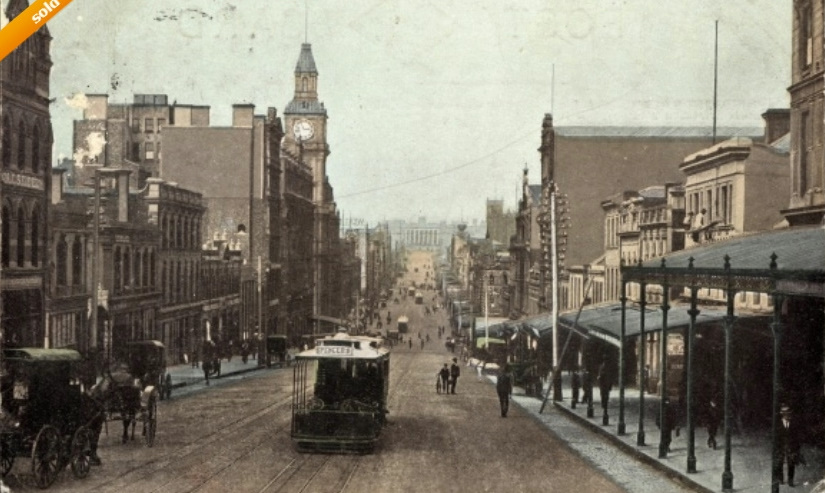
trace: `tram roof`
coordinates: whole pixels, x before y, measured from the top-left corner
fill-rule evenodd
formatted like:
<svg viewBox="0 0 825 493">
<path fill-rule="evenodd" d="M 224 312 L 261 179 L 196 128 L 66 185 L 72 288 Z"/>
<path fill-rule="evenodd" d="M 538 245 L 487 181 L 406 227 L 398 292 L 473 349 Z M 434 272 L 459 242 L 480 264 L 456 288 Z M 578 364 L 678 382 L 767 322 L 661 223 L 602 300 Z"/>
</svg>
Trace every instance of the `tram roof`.
<svg viewBox="0 0 825 493">
<path fill-rule="evenodd" d="M 295 356 L 299 359 L 380 359 L 389 355 L 389 350 L 383 346 L 383 338 L 350 335 L 345 333 L 338 333 L 333 335 L 317 339 L 315 347 L 301 352 Z"/>
</svg>

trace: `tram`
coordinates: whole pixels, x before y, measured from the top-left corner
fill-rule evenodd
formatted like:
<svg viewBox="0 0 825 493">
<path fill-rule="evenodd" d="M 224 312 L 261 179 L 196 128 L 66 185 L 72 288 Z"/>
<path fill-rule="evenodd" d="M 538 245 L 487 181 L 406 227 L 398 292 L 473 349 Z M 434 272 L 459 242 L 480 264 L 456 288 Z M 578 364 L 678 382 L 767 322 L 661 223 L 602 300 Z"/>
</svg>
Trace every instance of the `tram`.
<svg viewBox="0 0 825 493">
<path fill-rule="evenodd" d="M 383 339 L 361 336 L 352 336 L 343 331 L 334 335 L 318 339 L 314 347 L 296 355 L 293 378 L 292 424 L 291 435 L 297 449 L 304 452 L 372 453 L 386 421 L 390 363 L 390 351 L 383 346 Z"/>
</svg>

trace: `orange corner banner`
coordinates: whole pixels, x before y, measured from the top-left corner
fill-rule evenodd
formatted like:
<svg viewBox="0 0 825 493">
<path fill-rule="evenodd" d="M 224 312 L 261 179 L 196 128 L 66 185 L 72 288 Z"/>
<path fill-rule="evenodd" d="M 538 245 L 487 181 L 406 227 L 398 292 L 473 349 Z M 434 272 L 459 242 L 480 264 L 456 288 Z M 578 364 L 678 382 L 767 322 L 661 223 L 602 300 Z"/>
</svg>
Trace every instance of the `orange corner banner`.
<svg viewBox="0 0 825 493">
<path fill-rule="evenodd" d="M 7 56 L 35 32 L 47 22 L 64 7 L 69 4 L 72 0 L 35 0 L 31 5 L 13 19 L 4 27 L 0 31 L 0 61 Z"/>
</svg>

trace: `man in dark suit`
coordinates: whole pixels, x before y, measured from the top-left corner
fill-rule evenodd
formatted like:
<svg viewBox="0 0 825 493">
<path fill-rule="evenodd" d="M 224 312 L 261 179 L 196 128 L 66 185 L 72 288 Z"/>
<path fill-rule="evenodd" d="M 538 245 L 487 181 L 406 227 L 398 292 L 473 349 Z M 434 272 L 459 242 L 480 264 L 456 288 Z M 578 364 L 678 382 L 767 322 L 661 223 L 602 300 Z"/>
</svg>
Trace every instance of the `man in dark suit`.
<svg viewBox="0 0 825 493">
<path fill-rule="evenodd" d="M 787 464 L 787 471 L 788 485 L 794 487 L 794 481 L 795 465 L 799 461 L 800 453 L 800 437 L 798 424 L 792 415 L 790 407 L 783 403 L 780 409 L 780 418 L 776 432 L 777 455 L 774 459 L 774 469 L 775 477 L 778 477 L 780 484 L 784 484 L 783 469 L 784 464 Z"/>
</svg>

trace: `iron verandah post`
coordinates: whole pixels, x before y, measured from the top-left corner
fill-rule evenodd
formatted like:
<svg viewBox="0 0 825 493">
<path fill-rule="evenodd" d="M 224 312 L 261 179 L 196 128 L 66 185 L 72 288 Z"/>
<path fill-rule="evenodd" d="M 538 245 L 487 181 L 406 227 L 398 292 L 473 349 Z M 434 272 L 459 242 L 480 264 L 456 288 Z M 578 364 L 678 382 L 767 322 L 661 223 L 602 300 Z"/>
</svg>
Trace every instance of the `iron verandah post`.
<svg viewBox="0 0 825 493">
<path fill-rule="evenodd" d="M 626 323 L 626 304 L 627 300 L 626 293 L 626 282 L 621 280 L 621 292 L 620 296 L 621 308 L 621 314 L 619 360 L 619 373 L 618 377 L 619 393 L 619 411 L 617 429 L 617 435 L 622 436 L 626 434 L 625 411 L 625 345 Z"/>
</svg>

